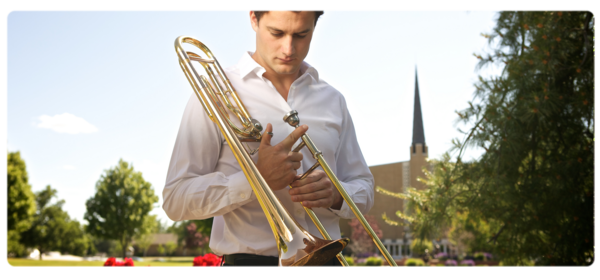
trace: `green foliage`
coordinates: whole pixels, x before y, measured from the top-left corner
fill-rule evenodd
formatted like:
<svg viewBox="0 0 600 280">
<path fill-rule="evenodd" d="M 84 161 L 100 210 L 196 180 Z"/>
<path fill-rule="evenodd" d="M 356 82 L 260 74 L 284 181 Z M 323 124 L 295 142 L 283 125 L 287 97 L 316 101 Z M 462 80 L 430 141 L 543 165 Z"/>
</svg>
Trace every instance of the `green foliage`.
<svg viewBox="0 0 600 280">
<path fill-rule="evenodd" d="M 424 266 L 425 264 L 423 260 L 422 259 L 414 258 L 410 258 L 406 260 L 405 265 L 406 266 Z"/>
<path fill-rule="evenodd" d="M 34 215 L 34 219 L 30 228 L 22 233 L 21 238 L 22 243 L 28 247 L 37 248 L 40 252 L 40 258 L 43 253 L 50 251 L 57 250 L 63 253 L 67 253 L 75 255 L 85 255 L 89 249 L 90 243 L 89 237 L 85 234 L 82 227 L 78 221 L 72 220 L 66 212 L 61 209 L 65 200 L 60 200 L 53 204 L 49 203 L 56 197 L 57 191 L 48 186 L 43 190 L 36 193 L 37 212 Z"/>
<path fill-rule="evenodd" d="M 383 264 L 383 259 L 380 257 L 376 257 L 372 256 L 374 257 L 368 257 L 365 262 L 365 266 L 382 266 Z"/>
<path fill-rule="evenodd" d="M 133 167 L 121 159 L 116 167 L 106 170 L 96 184 L 96 194 L 91 198 L 87 200 L 86 205 L 87 210 L 84 217 L 88 222 L 87 230 L 93 235 L 100 238 L 117 240 L 120 245 L 123 257 L 125 257 L 126 249 L 129 245 L 134 237 L 140 235 L 140 232 L 145 230 L 144 223 L 148 214 L 158 200 L 150 183 L 145 181 L 142 176 L 141 172 L 134 171 Z"/>
<path fill-rule="evenodd" d="M 526 259 L 524 259 L 517 261 L 513 259 L 508 259 L 510 260 L 502 261 L 500 263 L 500 268 L 507 269 L 526 269 L 539 268 L 543 268 L 545 267 L 537 265 L 534 261 Z"/>
<path fill-rule="evenodd" d="M 164 248 L 166 247 L 162 245 L 164 244 L 160 244 L 157 246 L 157 250 L 160 255 L 165 255 L 166 249 Z"/>
<path fill-rule="evenodd" d="M 204 252 L 208 249 L 208 238 L 211 234 L 213 218 L 202 220 L 189 220 L 177 222 L 174 223 L 165 231 L 176 234 L 178 238 L 177 244 L 180 246 L 184 246 L 189 249 L 195 250 L 199 247 L 194 246 L 199 243 L 203 243 L 202 244 L 199 249 Z M 188 229 L 191 224 L 195 224 L 196 228 L 195 232 L 200 234 L 193 234 L 196 236 L 190 236 L 191 233 Z M 202 242 L 198 242 L 197 238 L 202 240 Z M 194 244 L 186 244 L 188 243 L 196 243 Z"/>
<path fill-rule="evenodd" d="M 167 255 L 172 255 L 175 251 L 177 249 L 177 245 L 176 243 L 172 241 L 168 241 L 165 245 L 165 251 Z"/>
<path fill-rule="evenodd" d="M 475 98 L 468 108 L 457 113 L 461 122 L 468 126 L 464 140 L 454 139 L 456 156 L 452 158 L 447 154 L 436 163 L 432 173 L 426 172 L 424 183 L 429 187 L 423 191 L 412 190 L 409 205 L 414 222 L 410 226 L 418 238 L 431 238 L 443 236 L 441 230 L 453 227 L 458 238 L 471 236 L 470 249 L 491 251 L 507 265 L 588 265 L 593 262 L 594 226 L 594 120 L 593 15 L 588 12 L 500 12 L 493 34 L 486 35 L 494 51 L 487 56 L 475 55 L 481 59 L 479 67 L 495 64 L 504 68 L 499 77 L 480 78 L 476 86 Z M 461 157 L 465 149 L 470 147 L 480 147 L 485 150 L 481 157 L 471 162 L 464 162 Z"/>
<path fill-rule="evenodd" d="M 433 243 L 430 241 L 416 238 L 412 241 L 411 245 L 411 249 L 413 253 L 413 255 L 421 255 L 425 254 L 425 250 L 428 250 L 428 252 L 432 252 L 433 250 Z"/>
<path fill-rule="evenodd" d="M 6 164 L 5 162 L 6 174 L 4 177 L 5 197 L 4 220 L 4 227 L 5 231 L 14 230 L 20 232 L 28 228 L 31 224 L 35 210 L 35 197 L 28 182 L 28 178 L 25 162 L 21 157 L 20 152 L 6 153 Z"/>
<path fill-rule="evenodd" d="M 25 247 L 21 242 L 20 232 L 19 234 L 16 230 L 8 230 L 7 233 L 7 248 L 8 256 L 11 257 L 22 257 L 27 255 L 27 251 Z"/>
<path fill-rule="evenodd" d="M 347 260 L 346 261 L 349 265 L 350 266 L 354 266 L 356 265 L 353 257 L 349 256 L 345 256 L 343 257 Z"/>
<path fill-rule="evenodd" d="M 158 220 L 156 215 L 149 215 L 145 217 L 144 222 L 134 238 L 136 244 L 138 248 L 143 254 L 143 256 L 146 256 L 146 251 L 151 245 L 153 241 L 154 237 L 153 235 L 161 231 L 162 223 Z"/>
</svg>

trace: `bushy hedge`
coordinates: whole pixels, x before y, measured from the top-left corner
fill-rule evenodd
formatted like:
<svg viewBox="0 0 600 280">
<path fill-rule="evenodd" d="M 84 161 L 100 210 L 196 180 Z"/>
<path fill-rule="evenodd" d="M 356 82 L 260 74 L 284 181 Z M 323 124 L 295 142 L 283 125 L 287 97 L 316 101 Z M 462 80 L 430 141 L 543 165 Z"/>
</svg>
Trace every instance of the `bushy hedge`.
<svg viewBox="0 0 600 280">
<path fill-rule="evenodd" d="M 379 257 L 368 257 L 366 260 L 365 265 L 368 266 L 382 266 L 383 263 L 383 259 Z"/>
<path fill-rule="evenodd" d="M 350 267 L 351 266 L 355 266 L 355 263 L 353 258 L 349 256 L 344 256 L 346 260 Z"/>
<path fill-rule="evenodd" d="M 414 258 L 409 258 L 411 259 L 407 259 L 405 263 L 405 266 L 424 266 L 425 264 L 423 260 L 422 259 Z"/>
</svg>

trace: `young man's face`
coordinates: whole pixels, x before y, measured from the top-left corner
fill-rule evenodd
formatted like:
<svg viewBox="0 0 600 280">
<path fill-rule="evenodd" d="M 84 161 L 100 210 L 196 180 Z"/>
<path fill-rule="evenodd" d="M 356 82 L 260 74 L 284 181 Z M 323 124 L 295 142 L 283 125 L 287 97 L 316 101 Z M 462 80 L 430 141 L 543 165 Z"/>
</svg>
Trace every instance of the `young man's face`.
<svg viewBox="0 0 600 280">
<path fill-rule="evenodd" d="M 281 75 L 294 74 L 298 73 L 300 67 L 302 62 L 308 53 L 314 29 L 315 17 L 315 13 L 311 11 L 305 12 L 269 11 L 262 16 L 259 22 L 257 22 L 253 12 L 250 13 L 252 26 L 256 33 L 256 51 L 255 58 L 259 64 L 268 67 L 276 73 Z"/>
</svg>

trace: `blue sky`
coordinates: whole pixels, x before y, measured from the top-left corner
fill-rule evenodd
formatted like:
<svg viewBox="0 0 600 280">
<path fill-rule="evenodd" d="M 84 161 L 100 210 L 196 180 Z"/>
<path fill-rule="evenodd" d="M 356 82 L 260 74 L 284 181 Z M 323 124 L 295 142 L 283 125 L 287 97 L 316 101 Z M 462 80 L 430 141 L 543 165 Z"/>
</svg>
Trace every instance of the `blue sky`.
<svg viewBox="0 0 600 280">
<path fill-rule="evenodd" d="M 254 51 L 254 34 L 249 22 L 248 12 L 11 12 L 8 17 L 7 151 L 20 151 L 26 162 L 33 190 L 37 191 L 49 185 L 58 190 L 58 197 L 66 200 L 65 208 L 73 218 L 83 222 L 86 200 L 94 195 L 94 186 L 103 171 L 116 165 L 120 158 L 132 163 L 153 186 L 160 199 L 154 212 L 164 221 L 169 220 L 160 207 L 166 173 L 183 109 L 192 91 L 178 65 L 173 43 L 178 35 L 188 35 L 198 38 L 210 47 L 224 67 L 237 62 L 244 51 Z M 471 99 L 477 77 L 475 52 L 480 53 L 486 49 L 488 41 L 479 34 L 492 31 L 496 12 L 346 12 L 326 11 L 318 23 L 307 61 L 318 69 L 321 77 L 344 94 L 354 121 L 361 149 L 369 166 L 408 160 L 412 134 L 412 124 L 415 66 L 418 70 L 425 135 L 431 158 L 436 158 L 449 149 L 452 138 L 462 136 L 456 131 L 454 111 L 463 109 Z M 477 156 L 480 152 L 474 151 L 469 156 Z"/>
</svg>

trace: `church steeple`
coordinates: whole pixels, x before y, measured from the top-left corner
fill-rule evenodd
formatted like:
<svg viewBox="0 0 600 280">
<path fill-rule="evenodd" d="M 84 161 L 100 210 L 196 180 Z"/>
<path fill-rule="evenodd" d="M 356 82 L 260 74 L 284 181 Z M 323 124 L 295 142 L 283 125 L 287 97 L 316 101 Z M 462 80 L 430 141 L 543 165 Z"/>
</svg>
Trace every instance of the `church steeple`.
<svg viewBox="0 0 600 280">
<path fill-rule="evenodd" d="M 413 153 L 416 152 L 416 144 L 422 144 L 423 149 L 423 153 L 426 153 L 426 149 L 423 122 L 421 108 L 419 91 L 418 82 L 417 70 L 415 66 L 415 90 L 414 105 L 413 128 L 413 134 L 412 145 Z"/>
</svg>

